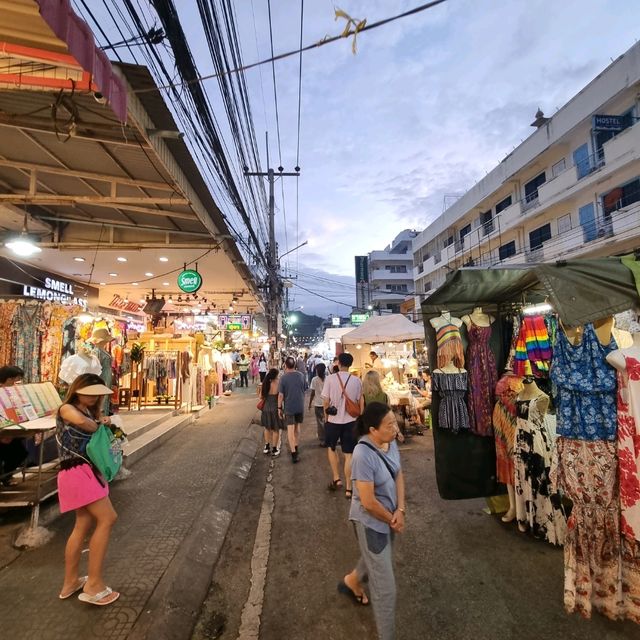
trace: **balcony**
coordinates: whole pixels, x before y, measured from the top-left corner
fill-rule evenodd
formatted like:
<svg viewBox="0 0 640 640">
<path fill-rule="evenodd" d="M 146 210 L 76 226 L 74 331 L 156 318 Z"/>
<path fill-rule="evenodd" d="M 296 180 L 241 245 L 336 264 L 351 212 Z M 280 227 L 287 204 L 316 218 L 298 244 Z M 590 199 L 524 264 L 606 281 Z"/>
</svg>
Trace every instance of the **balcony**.
<svg viewBox="0 0 640 640">
<path fill-rule="evenodd" d="M 529 211 L 534 208 L 540 205 L 539 198 L 539 194 L 540 186 L 539 188 L 527 195 L 521 200 L 521 214 L 524 215 Z"/>
<path fill-rule="evenodd" d="M 640 235 L 640 204 L 634 203 L 628 207 L 614 211 L 611 215 L 611 219 L 612 231 L 614 235 Z"/>
<path fill-rule="evenodd" d="M 385 269 L 375 269 L 371 271 L 370 276 L 370 281 L 390 281 L 405 280 L 409 281 L 412 280 L 412 274 L 409 267 L 406 272 L 402 273 L 395 273 Z"/>
<path fill-rule="evenodd" d="M 520 218 L 523 214 L 522 209 L 522 201 L 517 201 L 499 213 L 496 217 L 496 225 L 500 232 L 507 230 L 519 222 Z"/>
<path fill-rule="evenodd" d="M 406 262 L 411 263 L 412 259 L 412 255 L 410 250 L 403 254 L 396 254 L 385 251 L 372 251 L 369 255 L 369 259 L 370 263 L 377 262 Z"/>
<path fill-rule="evenodd" d="M 604 159 L 607 164 L 615 161 L 628 155 L 636 158 L 640 156 L 640 122 L 636 122 L 636 124 L 626 129 L 610 140 L 606 142 L 603 146 Z"/>
<path fill-rule="evenodd" d="M 394 292 L 383 290 L 373 291 L 371 294 L 371 300 L 376 302 L 383 301 L 395 302 L 402 301 L 408 296 L 408 292 Z"/>
</svg>

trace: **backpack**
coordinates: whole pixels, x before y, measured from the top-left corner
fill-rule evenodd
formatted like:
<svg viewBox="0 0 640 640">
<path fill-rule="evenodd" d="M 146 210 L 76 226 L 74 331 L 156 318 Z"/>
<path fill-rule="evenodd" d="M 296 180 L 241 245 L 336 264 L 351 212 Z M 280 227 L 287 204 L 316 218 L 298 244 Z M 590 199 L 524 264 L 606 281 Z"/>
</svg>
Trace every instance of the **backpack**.
<svg viewBox="0 0 640 640">
<path fill-rule="evenodd" d="M 346 385 L 347 385 L 351 376 L 350 374 L 345 384 L 344 385 L 338 373 L 337 375 L 342 391 L 342 395 L 345 401 L 345 405 L 346 411 L 351 417 L 356 418 L 360 416 L 361 412 L 359 403 L 352 400 L 345 392 Z"/>
</svg>

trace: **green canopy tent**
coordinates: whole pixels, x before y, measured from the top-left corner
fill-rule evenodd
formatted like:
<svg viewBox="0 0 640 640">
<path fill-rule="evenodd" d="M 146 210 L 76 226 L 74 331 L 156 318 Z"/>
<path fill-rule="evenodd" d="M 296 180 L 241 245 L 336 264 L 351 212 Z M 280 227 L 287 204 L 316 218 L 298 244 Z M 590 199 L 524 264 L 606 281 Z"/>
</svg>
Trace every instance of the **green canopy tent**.
<svg viewBox="0 0 640 640">
<path fill-rule="evenodd" d="M 558 314 L 564 326 L 578 326 L 638 306 L 640 302 L 639 290 L 632 270 L 633 256 L 624 260 L 632 266 L 627 266 L 618 258 L 580 259 L 533 265 L 517 265 L 493 269 L 468 267 L 451 272 L 443 285 L 421 303 L 432 371 L 436 366 L 436 352 L 435 332 L 428 321 L 445 310 L 459 316 L 470 313 L 476 306 L 496 315 L 524 305 L 548 302 Z M 434 394 L 432 407 L 437 481 L 440 495 L 445 499 L 463 499 L 494 495 L 501 492 L 495 476 L 495 445 L 493 439 L 463 432 L 456 434 L 438 428 L 438 398 Z M 500 323 L 495 323 L 491 343 L 500 372 L 506 357 Z"/>
</svg>

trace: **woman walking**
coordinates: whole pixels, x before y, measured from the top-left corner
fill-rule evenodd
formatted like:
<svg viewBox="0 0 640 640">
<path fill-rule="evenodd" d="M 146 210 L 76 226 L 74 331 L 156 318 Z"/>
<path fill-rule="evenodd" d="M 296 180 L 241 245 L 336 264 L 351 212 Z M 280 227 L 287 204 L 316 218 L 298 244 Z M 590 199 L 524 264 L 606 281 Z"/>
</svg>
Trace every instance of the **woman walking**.
<svg viewBox="0 0 640 640">
<path fill-rule="evenodd" d="M 363 585 L 368 581 L 379 640 L 392 640 L 395 636 L 395 613 L 396 591 L 392 554 L 395 534 L 403 532 L 405 523 L 405 488 L 398 447 L 395 441 L 396 425 L 394 414 L 386 404 L 370 402 L 357 422 L 361 437 L 354 451 L 352 461 L 352 477 L 354 489 L 349 518 L 353 522 L 360 549 L 360 558 L 355 569 L 344 577 L 338 586 L 339 591 L 347 595 L 360 605 L 365 605 L 369 602 Z"/>
<path fill-rule="evenodd" d="M 265 455 L 271 454 L 274 458 L 280 456 L 280 442 L 281 432 L 284 428 L 284 424 L 282 419 L 279 414 L 278 406 L 279 372 L 276 368 L 272 368 L 266 374 L 262 383 L 261 390 L 261 397 L 264 401 L 261 418 L 261 424 L 265 430 L 265 443 L 263 451 Z"/>
<path fill-rule="evenodd" d="M 258 356 L 254 353 L 252 356 L 250 363 L 250 373 L 252 384 L 255 384 L 259 373 L 258 360 Z"/>
<path fill-rule="evenodd" d="M 264 354 L 261 354 L 258 363 L 258 370 L 260 378 L 260 383 L 264 382 L 268 369 L 268 366 L 266 358 Z"/>
<path fill-rule="evenodd" d="M 57 480 L 60 512 L 75 511 L 76 517 L 75 526 L 68 539 L 65 550 L 65 572 L 64 581 L 59 597 L 65 599 L 80 591 L 79 599 L 84 602 L 100 606 L 108 605 L 117 600 L 120 594 L 105 585 L 102 573 L 104 560 L 112 528 L 116 521 L 117 515 L 110 501 L 108 484 L 87 456 L 86 448 L 92 434 L 103 424 L 110 424 L 110 418 L 103 416 L 101 412 L 104 397 L 113 393 L 96 374 L 81 374 L 71 385 L 56 418 L 56 434 L 61 462 Z M 89 542 L 88 576 L 82 577 L 78 575 L 80 558 L 85 539 L 95 523 L 95 528 Z"/>
<path fill-rule="evenodd" d="M 315 375 L 312 379 L 310 385 L 311 390 L 308 408 L 310 412 L 313 403 L 317 425 L 317 436 L 321 446 L 326 447 L 325 438 L 325 430 L 324 407 L 322 396 L 322 391 L 326 375 L 326 365 L 323 363 L 318 363 L 315 367 Z"/>
</svg>

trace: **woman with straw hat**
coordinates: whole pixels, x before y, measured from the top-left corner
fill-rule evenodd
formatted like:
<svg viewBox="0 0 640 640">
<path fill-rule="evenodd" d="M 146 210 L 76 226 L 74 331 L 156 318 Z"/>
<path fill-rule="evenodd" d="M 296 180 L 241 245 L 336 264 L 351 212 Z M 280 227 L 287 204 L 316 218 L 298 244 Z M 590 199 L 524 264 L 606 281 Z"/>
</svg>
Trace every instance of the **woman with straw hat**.
<svg viewBox="0 0 640 640">
<path fill-rule="evenodd" d="M 103 424 L 110 424 L 110 418 L 103 416 L 101 412 L 102 399 L 112 392 L 96 374 L 81 374 L 71 385 L 63 404 L 58 411 L 56 422 L 56 434 L 61 460 L 57 481 L 60 512 L 76 511 L 76 523 L 65 547 L 65 578 L 59 597 L 65 599 L 80 591 L 79 600 L 94 605 L 103 606 L 113 603 L 121 595 L 107 587 L 102 576 L 103 564 L 112 528 L 118 517 L 110 501 L 108 484 L 87 456 L 86 447 L 93 433 Z M 89 561 L 88 576 L 80 577 L 78 573 L 81 554 L 85 539 L 96 524 L 89 542 Z"/>
</svg>

